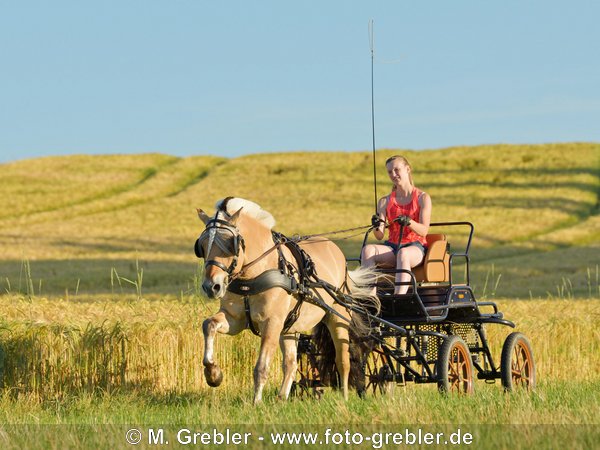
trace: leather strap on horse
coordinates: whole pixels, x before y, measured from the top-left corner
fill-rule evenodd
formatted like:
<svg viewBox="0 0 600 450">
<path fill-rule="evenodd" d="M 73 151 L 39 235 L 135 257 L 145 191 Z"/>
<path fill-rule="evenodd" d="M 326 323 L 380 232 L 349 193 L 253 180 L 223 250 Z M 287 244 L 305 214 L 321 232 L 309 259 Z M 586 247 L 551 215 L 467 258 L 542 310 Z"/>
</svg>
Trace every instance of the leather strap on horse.
<svg viewBox="0 0 600 450">
<path fill-rule="evenodd" d="M 290 294 L 298 294 L 297 303 L 285 319 L 282 332 L 286 333 L 298 319 L 301 306 L 307 294 L 308 275 L 314 274 L 314 264 L 308 255 L 294 242 L 290 241 L 282 234 L 273 232 L 273 238 L 275 245 L 252 263 L 254 263 L 275 249 L 278 250 L 279 258 L 278 269 L 269 269 L 253 279 L 244 279 L 236 278 L 231 281 L 228 287 L 229 292 L 243 296 L 246 318 L 246 328 L 250 329 L 253 334 L 260 335 L 254 326 L 251 316 L 249 297 L 258 294 L 275 287 L 281 288 Z M 285 258 L 281 249 L 282 244 L 288 246 L 298 265 L 298 282 L 293 275 L 295 268 Z"/>
<path fill-rule="evenodd" d="M 282 288 L 291 294 L 296 293 L 298 288 L 296 280 L 292 277 L 283 273 L 278 269 L 271 269 L 264 272 L 255 278 L 246 280 L 237 278 L 231 281 L 227 289 L 232 293 L 244 296 L 251 296 L 259 294 L 269 289 L 276 287 Z"/>
<path fill-rule="evenodd" d="M 299 283 L 297 283 L 301 286 L 306 286 L 307 282 L 310 277 L 316 276 L 315 267 L 314 263 L 310 257 L 300 246 L 296 241 L 290 240 L 285 240 L 284 243 L 288 249 L 289 249 L 297 263 L 298 267 Z"/>
<path fill-rule="evenodd" d="M 305 300 L 347 321 L 349 320 L 327 304 L 315 290 L 317 288 L 323 288 L 337 302 L 345 296 L 341 290 L 336 289 L 333 285 L 321 280 L 317 276 L 314 263 L 310 257 L 295 240 L 290 240 L 280 233 L 273 232 L 273 238 L 275 245 L 251 264 L 277 248 L 279 255 L 279 269 L 269 269 L 253 279 L 245 279 L 236 278 L 231 281 L 228 287 L 229 292 L 243 296 L 246 318 L 246 326 L 253 334 L 260 336 L 259 332 L 254 325 L 251 317 L 249 297 L 258 294 L 275 287 L 281 288 L 290 294 L 298 294 L 297 302 L 293 309 L 289 312 L 285 320 L 282 332 L 284 335 L 289 330 L 299 317 L 300 308 Z M 289 249 L 297 263 L 297 271 L 285 258 L 281 250 L 282 243 Z M 298 281 L 292 276 L 295 270 L 298 275 Z M 310 282 L 312 277 L 317 282 Z"/>
<path fill-rule="evenodd" d="M 251 318 L 249 301 L 249 297 L 248 296 L 244 296 L 244 303 L 246 318 L 246 328 L 250 329 L 251 332 L 257 336 L 260 336 L 260 332 L 256 329 Z"/>
</svg>

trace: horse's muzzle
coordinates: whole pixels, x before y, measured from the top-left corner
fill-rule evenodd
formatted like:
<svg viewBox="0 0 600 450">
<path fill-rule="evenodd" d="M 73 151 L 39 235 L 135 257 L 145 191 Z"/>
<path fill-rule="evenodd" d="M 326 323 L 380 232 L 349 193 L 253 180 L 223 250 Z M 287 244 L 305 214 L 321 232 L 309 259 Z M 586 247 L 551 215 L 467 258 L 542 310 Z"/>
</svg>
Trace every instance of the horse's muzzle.
<svg viewBox="0 0 600 450">
<path fill-rule="evenodd" d="M 215 280 L 206 278 L 202 283 L 202 287 L 208 298 L 220 298 L 224 296 L 226 288 L 225 280 Z"/>
</svg>

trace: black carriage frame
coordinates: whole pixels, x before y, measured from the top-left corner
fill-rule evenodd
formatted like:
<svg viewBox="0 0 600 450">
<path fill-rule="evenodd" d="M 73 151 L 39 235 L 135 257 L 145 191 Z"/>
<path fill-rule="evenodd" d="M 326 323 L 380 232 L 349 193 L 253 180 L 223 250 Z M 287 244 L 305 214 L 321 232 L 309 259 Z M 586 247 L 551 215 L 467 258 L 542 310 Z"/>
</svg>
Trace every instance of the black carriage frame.
<svg viewBox="0 0 600 450">
<path fill-rule="evenodd" d="M 470 259 L 469 252 L 475 228 L 471 222 L 440 222 L 429 225 L 434 228 L 464 226 L 468 227 L 468 236 L 464 251 L 451 252 L 448 244 L 448 281 L 441 283 L 418 283 L 413 273 L 399 269 L 380 269 L 391 278 L 399 272 L 409 273 L 410 281 L 400 284 L 409 284 L 408 293 L 401 295 L 393 295 L 393 283 L 378 283 L 377 292 L 383 308 L 377 316 L 368 315 L 372 325 L 370 335 L 362 338 L 362 346 L 370 349 L 363 358 L 364 384 L 360 383 L 357 387 L 359 394 L 370 391 L 383 393 L 396 384 L 415 383 L 437 383 L 440 391 L 472 392 L 474 370 L 478 379 L 493 383 L 500 378 L 505 390 L 509 391 L 519 384 L 530 389 L 535 387 L 535 367 L 530 343 L 522 333 L 514 332 L 505 339 L 499 364 L 495 363 L 485 331 L 485 324 L 497 324 L 515 328 L 515 324 L 503 317 L 494 301 L 476 301 L 470 285 Z M 299 380 L 294 383 L 293 392 L 297 394 L 313 393 L 321 394 L 324 386 L 316 368 L 321 357 L 310 335 L 300 335 L 298 348 Z M 463 259 L 465 272 L 464 283 L 455 283 L 453 265 L 458 258 Z M 371 229 L 364 235 L 363 248 L 367 243 Z M 360 258 L 347 260 L 360 263 Z"/>
</svg>

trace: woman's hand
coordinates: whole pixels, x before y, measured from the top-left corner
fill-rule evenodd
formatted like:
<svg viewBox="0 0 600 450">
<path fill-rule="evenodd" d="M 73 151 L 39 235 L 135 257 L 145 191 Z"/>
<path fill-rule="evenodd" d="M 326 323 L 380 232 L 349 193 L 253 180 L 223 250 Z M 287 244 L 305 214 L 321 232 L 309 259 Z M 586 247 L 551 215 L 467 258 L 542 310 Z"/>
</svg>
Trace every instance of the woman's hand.
<svg viewBox="0 0 600 450">
<path fill-rule="evenodd" d="M 403 226 L 408 226 L 411 224 L 411 220 L 409 216 L 405 215 L 401 215 L 394 219 L 394 221 Z"/>
<path fill-rule="evenodd" d="M 378 229 L 383 222 L 383 220 L 377 215 L 373 215 L 371 219 L 371 224 L 374 229 Z"/>
</svg>

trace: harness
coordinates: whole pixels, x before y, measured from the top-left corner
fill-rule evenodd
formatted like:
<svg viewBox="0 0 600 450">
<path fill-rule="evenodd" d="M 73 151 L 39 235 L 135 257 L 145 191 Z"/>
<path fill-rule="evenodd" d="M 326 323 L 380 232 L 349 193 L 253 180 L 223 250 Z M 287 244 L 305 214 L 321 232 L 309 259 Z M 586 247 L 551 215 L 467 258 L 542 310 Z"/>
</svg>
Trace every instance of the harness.
<svg viewBox="0 0 600 450">
<path fill-rule="evenodd" d="M 251 279 L 234 278 L 228 286 L 228 291 L 243 296 L 247 326 L 254 335 L 260 335 L 251 318 L 249 297 L 258 294 L 275 287 L 283 288 L 288 293 L 297 297 L 297 302 L 293 309 L 289 312 L 284 322 L 283 335 L 287 332 L 297 320 L 303 303 L 311 294 L 309 277 L 314 276 L 314 263 L 308 254 L 299 246 L 297 242 L 289 239 L 280 233 L 272 231 L 273 240 L 278 253 L 278 269 L 270 269 Z M 296 267 L 288 261 L 283 254 L 282 245 L 286 246 L 292 254 L 296 262 Z"/>
<path fill-rule="evenodd" d="M 297 242 L 321 235 L 306 236 L 290 239 L 280 233 L 272 231 L 274 246 L 258 258 L 244 266 L 240 272 L 233 273 L 238 265 L 240 249 L 245 249 L 245 243 L 236 226 L 227 221 L 228 213 L 219 209 L 214 219 L 209 220 L 206 224 L 206 228 L 195 243 L 195 253 L 198 258 L 204 258 L 209 255 L 218 230 L 231 234 L 232 240 L 232 248 L 225 250 L 233 256 L 232 262 L 228 267 L 216 260 L 209 260 L 205 262 L 205 268 L 212 265 L 217 266 L 228 274 L 231 280 L 227 288 L 228 291 L 243 297 L 246 317 L 246 326 L 254 335 L 260 335 L 251 318 L 250 305 L 250 297 L 259 294 L 275 287 L 281 288 L 297 298 L 297 303 L 285 319 L 282 333 L 286 334 L 298 319 L 302 305 L 306 301 L 317 306 L 326 311 L 343 319 L 349 320 L 327 304 L 316 289 L 321 287 L 337 302 L 353 310 L 346 302 L 350 298 L 342 290 L 321 279 L 317 277 L 313 260 L 300 246 Z M 278 268 L 266 270 L 255 278 L 249 279 L 239 278 L 243 271 L 275 249 L 278 253 Z M 287 247 L 295 259 L 296 266 L 286 259 L 282 250 L 283 244 Z M 207 251 L 205 255 L 201 245 L 202 239 L 208 239 Z M 356 230 L 352 229 L 332 233 L 334 234 Z M 226 218 L 220 218 L 221 212 Z"/>
</svg>

